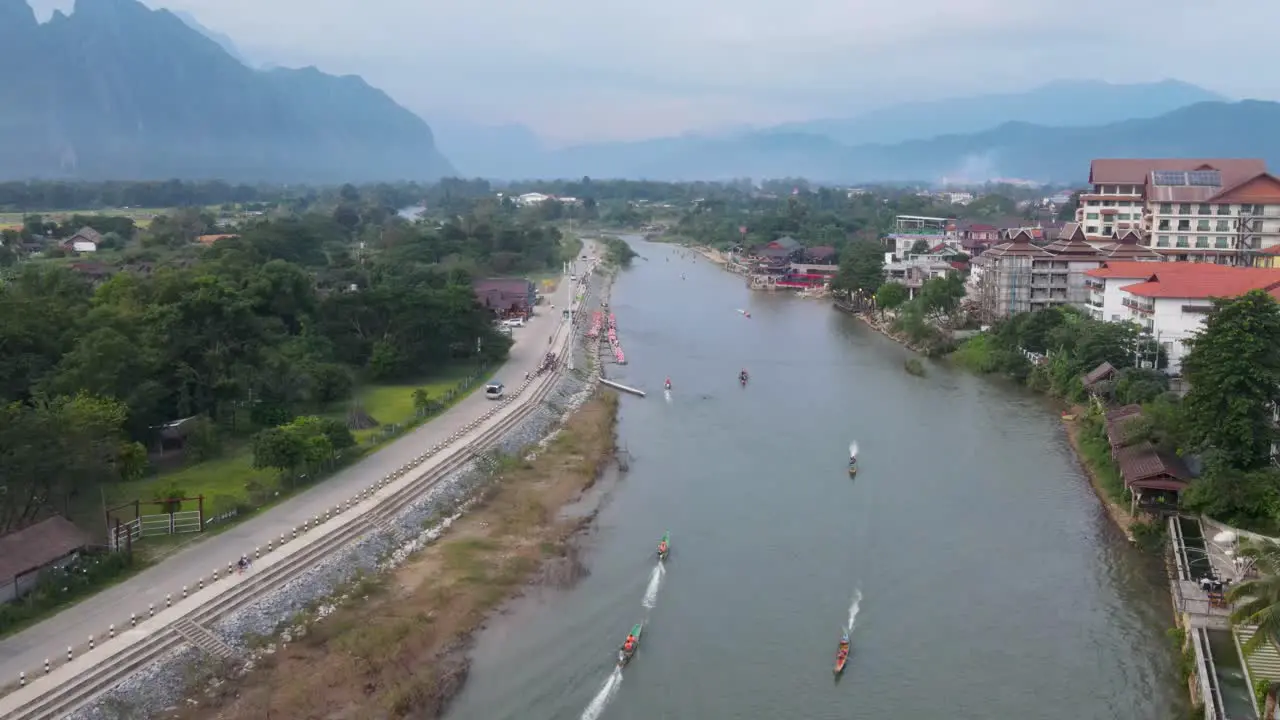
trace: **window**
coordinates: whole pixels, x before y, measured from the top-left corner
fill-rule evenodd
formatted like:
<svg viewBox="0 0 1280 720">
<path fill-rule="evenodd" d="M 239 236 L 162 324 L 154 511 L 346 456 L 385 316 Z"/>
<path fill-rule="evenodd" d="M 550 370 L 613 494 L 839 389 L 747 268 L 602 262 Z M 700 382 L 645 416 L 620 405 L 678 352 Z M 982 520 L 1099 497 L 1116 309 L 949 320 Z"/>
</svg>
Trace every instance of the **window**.
<svg viewBox="0 0 1280 720">
<path fill-rule="evenodd" d="M 1177 236 L 1176 241 L 1176 247 L 1181 248 L 1185 248 L 1189 247 L 1189 240 L 1187 236 Z"/>
<path fill-rule="evenodd" d="M 1229 246 L 1229 238 L 1220 236 L 1215 238 L 1215 247 L 1221 249 L 1227 249 Z"/>
<path fill-rule="evenodd" d="M 1178 210 L 1178 214 L 1182 215 L 1186 215 L 1191 214 L 1191 205 L 1188 203 L 1180 203 Z"/>
<path fill-rule="evenodd" d="M 1170 240 L 1169 236 L 1165 235 L 1160 235 L 1157 239 L 1157 247 L 1170 247 Z"/>
<path fill-rule="evenodd" d="M 1197 236 L 1196 241 L 1196 248 L 1209 248 L 1209 238 L 1206 236 Z"/>
<path fill-rule="evenodd" d="M 1112 226 L 1108 225 L 1103 227 L 1103 236 L 1110 236 L 1113 234 L 1113 230 Z"/>
<path fill-rule="evenodd" d="M 1179 220 L 1177 228 L 1180 231 L 1186 231 L 1190 230 L 1190 220 Z"/>
<path fill-rule="evenodd" d="M 1253 214 L 1253 207 L 1249 204 L 1240 204 L 1240 214 Z"/>
<path fill-rule="evenodd" d="M 1130 207 L 1132 204 L 1128 201 L 1118 201 L 1117 204 L 1118 207 Z"/>
<path fill-rule="evenodd" d="M 1097 226 L 1086 226 L 1085 231 L 1088 234 L 1093 235 L 1097 235 Z"/>
<path fill-rule="evenodd" d="M 1230 221 L 1224 220 L 1217 220 L 1215 230 L 1219 232 L 1225 232 L 1230 230 Z"/>
<path fill-rule="evenodd" d="M 1127 221 L 1131 218 L 1129 213 L 1118 213 L 1115 219 L 1122 221 Z"/>
<path fill-rule="evenodd" d="M 1099 219 L 1099 214 L 1097 213 L 1087 213 L 1086 215 L 1086 219 L 1091 220 L 1095 220 Z"/>
<path fill-rule="evenodd" d="M 1210 204 L 1200 204 L 1198 208 L 1197 214 L 1202 215 L 1207 215 L 1211 214 Z"/>
<path fill-rule="evenodd" d="M 1086 204 L 1091 207 L 1096 207 L 1099 205 L 1099 201 L 1095 200 L 1088 200 Z"/>
<path fill-rule="evenodd" d="M 1169 219 L 1160 219 L 1158 225 L 1158 230 L 1171 230 Z"/>
<path fill-rule="evenodd" d="M 1210 228 L 1210 220 L 1201 219 L 1197 221 L 1197 231 L 1208 231 Z"/>
<path fill-rule="evenodd" d="M 1172 203 L 1161 203 L 1159 212 L 1162 214 L 1172 214 L 1173 212 Z"/>
<path fill-rule="evenodd" d="M 1115 202 L 1111 200 L 1104 200 L 1102 203 L 1103 207 L 1113 207 L 1115 204 Z"/>
<path fill-rule="evenodd" d="M 1231 215 L 1231 208 L 1230 204 L 1221 204 L 1217 206 L 1217 215 Z"/>
</svg>

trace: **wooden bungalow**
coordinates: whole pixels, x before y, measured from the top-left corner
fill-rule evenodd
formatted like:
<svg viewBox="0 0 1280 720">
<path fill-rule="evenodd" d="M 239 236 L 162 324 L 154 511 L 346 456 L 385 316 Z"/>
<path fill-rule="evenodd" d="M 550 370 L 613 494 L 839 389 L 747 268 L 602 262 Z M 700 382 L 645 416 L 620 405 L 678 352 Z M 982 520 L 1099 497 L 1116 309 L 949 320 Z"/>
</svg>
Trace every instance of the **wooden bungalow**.
<svg viewBox="0 0 1280 720">
<path fill-rule="evenodd" d="M 1126 427 L 1130 423 L 1142 417 L 1142 409 L 1140 405 L 1132 404 L 1109 410 L 1104 417 L 1104 425 L 1105 433 L 1113 455 L 1120 449 L 1129 444 Z"/>
<path fill-rule="evenodd" d="M 1110 382 L 1114 380 L 1118 371 L 1108 362 L 1104 361 L 1096 368 L 1081 378 L 1084 389 L 1092 396 L 1096 397 L 1100 394 L 1108 391 L 1110 387 Z"/>
<path fill-rule="evenodd" d="M 1154 514 L 1177 513 L 1179 495 L 1190 484 L 1191 474 L 1184 462 L 1175 454 L 1158 449 L 1149 442 L 1145 441 L 1121 449 L 1114 454 L 1124 486 L 1131 492 L 1131 515 L 1140 510 Z"/>
</svg>

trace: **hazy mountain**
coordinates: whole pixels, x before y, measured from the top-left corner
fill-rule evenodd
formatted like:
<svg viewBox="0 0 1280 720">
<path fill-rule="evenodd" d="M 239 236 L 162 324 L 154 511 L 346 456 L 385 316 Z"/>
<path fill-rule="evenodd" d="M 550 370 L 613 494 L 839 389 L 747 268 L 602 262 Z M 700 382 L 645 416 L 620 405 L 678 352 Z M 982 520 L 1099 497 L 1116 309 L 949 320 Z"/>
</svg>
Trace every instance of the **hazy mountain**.
<svg viewBox="0 0 1280 720">
<path fill-rule="evenodd" d="M 545 151 L 539 138 L 530 128 L 519 124 L 485 125 L 445 116 L 429 116 L 439 149 L 450 159 L 461 175 L 469 177 L 525 177 L 537 174 Z"/>
<path fill-rule="evenodd" d="M 803 177 L 818 181 L 853 183 L 876 181 L 932 181 L 949 178 L 979 182 L 998 177 L 1068 182 L 1085 180 L 1091 160 L 1098 157 L 1260 157 L 1280 168 L 1280 137 L 1269 130 L 1280 125 L 1280 103 L 1249 100 L 1233 103 L 1209 102 L 1181 108 L 1155 118 L 1145 118 L 1088 127 L 1050 127 L 1015 121 L 980 133 L 955 134 L 901 143 L 849 146 L 817 134 L 772 132 L 733 139 L 692 142 L 659 140 L 625 144 L 601 154 L 596 146 L 575 147 L 548 157 L 546 177 L 622 177 L 670 180 Z"/>
<path fill-rule="evenodd" d="M 460 170 L 498 178 L 556 177 L 618 177 L 693 178 L 802 175 L 820 171 L 828 178 L 859 175 L 860 171 L 831 164 L 850 146 L 887 145 L 952 135 L 979 134 L 1015 122 L 1054 127 L 1090 127 L 1132 119 L 1154 117 L 1201 102 L 1225 100 L 1215 93 L 1179 81 L 1169 80 L 1156 83 L 1117 85 L 1094 81 L 1059 81 L 1025 92 L 894 105 L 850 119 L 798 122 L 757 130 L 744 129 L 707 136 L 690 135 L 637 141 L 587 144 L 551 152 L 530 152 L 511 147 L 489 155 L 484 143 L 477 144 L 477 155 L 486 162 L 460 166 Z M 963 168 L 970 174 L 985 174 L 984 158 L 975 157 L 953 169 L 953 175 Z M 894 168 L 875 168 L 876 172 L 896 173 Z"/>
<path fill-rule="evenodd" d="M 12 58 L 27 58 L 33 61 L 0 63 L 0 95 L 19 101 L 0 105 L 0 178 L 60 177 L 90 179 L 220 178 L 234 181 L 323 182 L 438 178 L 455 172 L 436 147 L 427 123 L 357 77 L 332 77 L 314 69 L 257 71 L 245 66 L 214 41 L 166 10 L 153 11 L 135 0 L 78 0 L 71 16 L 58 13 L 41 26 L 25 0 L 0 0 L 0 44 Z"/>
<path fill-rule="evenodd" d="M 980 132 L 1008 122 L 1023 122 L 1051 126 L 1088 126 L 1161 115 L 1179 108 L 1202 102 L 1229 100 L 1222 95 L 1176 80 L 1127 85 L 1085 80 L 1053 82 L 1029 91 L 907 103 L 872 111 L 852 118 L 818 120 L 784 124 L 773 131 L 824 135 L 846 144 L 894 143 L 948 134 Z"/>
<path fill-rule="evenodd" d="M 230 55 L 242 64 L 254 68 L 255 63 L 250 62 L 237 47 L 234 42 L 229 36 L 210 29 L 203 25 L 192 15 L 184 11 L 170 11 L 188 26 L 216 43 Z"/>
</svg>

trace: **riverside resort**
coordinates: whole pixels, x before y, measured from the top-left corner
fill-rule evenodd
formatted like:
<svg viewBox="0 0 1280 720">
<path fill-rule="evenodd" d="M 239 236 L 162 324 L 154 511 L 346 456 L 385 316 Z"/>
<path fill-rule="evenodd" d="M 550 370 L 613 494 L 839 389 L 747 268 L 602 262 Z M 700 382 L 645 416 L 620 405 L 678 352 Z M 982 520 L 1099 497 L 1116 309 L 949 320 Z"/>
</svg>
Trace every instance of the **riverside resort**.
<svg viewBox="0 0 1280 720">
<path fill-rule="evenodd" d="M 1042 4 L 812 3 L 799 7 L 683 2 L 679 20 L 614 4 L 506 9 L 402 1 L 228 4 L 211 0 L 0 0 L 0 28 L 14 68 L 0 78 L 0 430 L 0 720 L 514 720 L 793 719 L 1280 720 L 1280 175 L 1280 101 L 1267 51 L 1206 6 L 1139 8 L 1141 34 Z M 1266 28 L 1280 5 L 1239 0 L 1231 15 Z M 1211 53 L 1167 53 L 1189 26 Z"/>
</svg>

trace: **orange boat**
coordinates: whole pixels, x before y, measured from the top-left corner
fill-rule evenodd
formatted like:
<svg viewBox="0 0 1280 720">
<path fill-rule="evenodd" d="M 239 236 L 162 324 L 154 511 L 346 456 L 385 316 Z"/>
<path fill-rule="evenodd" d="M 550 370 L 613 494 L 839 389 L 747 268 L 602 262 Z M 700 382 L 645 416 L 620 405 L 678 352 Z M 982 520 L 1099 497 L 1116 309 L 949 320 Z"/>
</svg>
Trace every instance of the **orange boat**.
<svg viewBox="0 0 1280 720">
<path fill-rule="evenodd" d="M 834 666 L 834 674 L 838 676 L 842 673 L 846 665 L 850 650 L 850 645 L 847 631 L 842 638 L 837 654 Z"/>
</svg>

